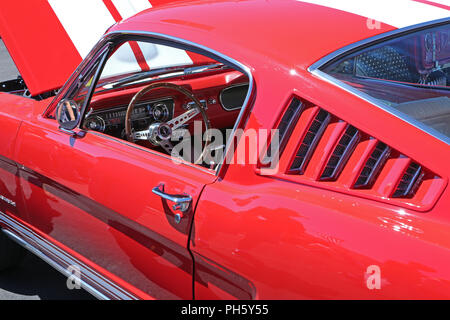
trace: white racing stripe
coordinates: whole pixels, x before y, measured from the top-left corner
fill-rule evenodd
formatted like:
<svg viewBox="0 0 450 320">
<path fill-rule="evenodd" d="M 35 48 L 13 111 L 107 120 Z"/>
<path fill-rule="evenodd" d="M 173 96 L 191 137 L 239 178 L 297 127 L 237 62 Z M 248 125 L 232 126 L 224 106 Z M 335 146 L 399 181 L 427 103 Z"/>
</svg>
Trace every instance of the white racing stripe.
<svg viewBox="0 0 450 320">
<path fill-rule="evenodd" d="M 101 78 L 105 78 L 111 76 L 115 76 L 123 74 L 137 72 L 141 71 L 140 67 L 128 42 L 121 45 L 108 60 L 104 67 L 102 73 Z"/>
<path fill-rule="evenodd" d="M 84 58 L 105 32 L 115 22 L 111 14 L 102 0 L 47 0 L 60 21 L 82 58 Z M 149 67 L 153 69 L 170 66 L 189 65 L 193 63 L 186 51 L 170 47 L 145 43 L 138 43 Z M 131 72 L 135 72 L 140 70 L 139 66 L 129 44 L 125 44 L 109 59 L 102 76 L 114 75 Z M 111 0 L 123 19 L 125 19 L 139 12 L 152 7 L 151 3 L 147 0 Z"/>
<path fill-rule="evenodd" d="M 156 45 L 145 43 L 139 43 L 140 48 L 150 69 L 155 69 L 159 68 L 183 65 L 188 65 L 193 64 L 193 62 L 185 51 L 178 49 L 160 45 Z M 125 19 L 137 13 L 146 9 L 151 8 L 151 5 L 148 0 L 111 0 L 123 19 Z M 130 64 L 131 60 L 126 63 Z M 136 68 L 133 65 L 133 70 Z M 136 63 L 135 59 L 133 63 Z M 131 65 L 129 65 L 130 69 Z"/>
<path fill-rule="evenodd" d="M 149 1 L 147 0 L 112 0 L 112 2 L 122 17 L 122 19 L 126 19 L 137 13 L 150 8 L 152 7 Z"/>
<path fill-rule="evenodd" d="M 86 56 L 93 47 L 105 32 L 115 21 L 106 7 L 102 0 L 47 0 L 68 34 L 82 58 Z"/>
<path fill-rule="evenodd" d="M 437 19 L 446 18 L 450 16 L 450 11 L 431 5 L 410 0 L 374 0 L 372 1 L 364 0 L 298 0 L 297 1 L 320 5 L 348 12 L 379 21 L 395 27 L 400 28 Z M 435 2 L 443 3 L 445 1 L 439 0 L 431 0 Z"/>
<path fill-rule="evenodd" d="M 158 45 L 139 43 L 139 45 L 150 68 L 150 69 L 154 69 L 168 67 L 190 65 L 194 63 L 184 49 L 183 50 L 167 46 L 162 45 Z M 156 50 L 151 50 L 148 45 L 154 46 Z"/>
</svg>

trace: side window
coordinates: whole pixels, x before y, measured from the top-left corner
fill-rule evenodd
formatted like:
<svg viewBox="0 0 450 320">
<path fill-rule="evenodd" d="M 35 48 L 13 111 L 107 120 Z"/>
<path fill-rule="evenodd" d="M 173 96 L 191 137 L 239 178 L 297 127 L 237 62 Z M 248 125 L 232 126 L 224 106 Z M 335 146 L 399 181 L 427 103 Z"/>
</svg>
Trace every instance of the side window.
<svg viewBox="0 0 450 320">
<path fill-rule="evenodd" d="M 426 127 L 431 128 L 450 139 L 450 24 L 418 31 L 359 50 L 326 66 L 321 70 L 369 95 L 399 112 L 407 115 L 417 120 Z"/>
<path fill-rule="evenodd" d="M 175 47 L 144 41 L 131 40 L 119 43 L 112 49 L 107 58 L 94 90 L 92 77 L 93 73 L 87 76 L 84 83 L 71 99 L 82 107 L 87 93 L 92 89 L 93 93 L 80 127 L 88 131 L 94 131 L 138 145 L 140 149 L 144 148 L 157 152 L 214 170 L 223 159 L 223 153 L 236 121 L 246 100 L 249 87 L 249 79 L 247 75 L 229 65 L 204 55 Z"/>
</svg>

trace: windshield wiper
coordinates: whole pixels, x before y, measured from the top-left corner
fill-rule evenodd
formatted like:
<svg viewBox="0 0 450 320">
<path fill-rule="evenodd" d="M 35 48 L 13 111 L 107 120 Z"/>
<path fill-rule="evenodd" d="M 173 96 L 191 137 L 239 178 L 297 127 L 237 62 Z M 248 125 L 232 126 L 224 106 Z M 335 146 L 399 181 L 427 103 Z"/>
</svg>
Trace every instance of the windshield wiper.
<svg viewBox="0 0 450 320">
<path fill-rule="evenodd" d="M 166 68 L 162 69 L 159 69 L 142 72 L 141 73 L 132 75 L 124 78 L 119 81 L 106 83 L 102 85 L 103 87 L 108 88 L 115 88 L 123 85 L 124 84 L 132 82 L 151 77 L 167 74 L 168 73 L 181 72 L 185 69 L 183 68 Z"/>
<path fill-rule="evenodd" d="M 113 89 L 124 85 L 130 83 L 139 81 L 144 79 L 153 78 L 148 81 L 178 75 L 190 75 L 216 69 L 229 68 L 221 63 L 216 63 L 218 64 L 213 64 L 183 68 L 175 67 L 152 70 L 133 75 L 122 79 L 119 81 L 103 84 L 102 87 L 109 89 Z"/>
</svg>

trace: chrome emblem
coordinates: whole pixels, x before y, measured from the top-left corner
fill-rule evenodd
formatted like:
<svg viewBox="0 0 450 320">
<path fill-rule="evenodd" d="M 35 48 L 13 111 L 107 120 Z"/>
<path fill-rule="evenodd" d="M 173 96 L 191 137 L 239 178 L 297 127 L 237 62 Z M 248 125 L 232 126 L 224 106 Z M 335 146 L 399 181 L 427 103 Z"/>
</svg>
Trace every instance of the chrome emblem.
<svg viewBox="0 0 450 320">
<path fill-rule="evenodd" d="M 15 207 L 16 207 L 16 203 L 13 201 L 7 198 L 2 195 L 0 195 L 0 200 L 2 200 L 10 205 L 11 205 Z"/>
</svg>

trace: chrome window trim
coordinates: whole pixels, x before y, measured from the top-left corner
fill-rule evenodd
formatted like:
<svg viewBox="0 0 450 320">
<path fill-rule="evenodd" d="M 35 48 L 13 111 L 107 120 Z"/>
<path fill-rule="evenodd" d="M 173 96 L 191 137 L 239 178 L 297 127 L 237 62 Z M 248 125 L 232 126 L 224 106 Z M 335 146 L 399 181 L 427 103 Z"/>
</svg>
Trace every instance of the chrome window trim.
<svg viewBox="0 0 450 320">
<path fill-rule="evenodd" d="M 307 69 L 313 75 L 322 80 L 338 87 L 348 92 L 402 120 L 412 125 L 435 138 L 449 145 L 450 145 L 450 138 L 406 114 L 401 112 L 377 99 L 355 88 L 320 70 L 331 63 L 352 53 L 388 40 L 409 34 L 410 33 L 450 23 L 450 18 L 443 18 L 391 31 L 353 43 L 338 50 L 318 60 Z"/>
<path fill-rule="evenodd" d="M 67 277 L 75 277 L 67 268 L 74 265 L 80 267 L 81 274 L 80 281 L 81 287 L 98 299 L 107 300 L 113 299 L 138 300 L 139 298 L 125 290 L 115 283 L 100 274 L 76 258 L 64 251 L 60 248 L 37 234 L 29 228 L 8 215 L 0 211 L 0 222 L 8 228 L 0 228 L 0 230 L 12 240 L 40 258 L 62 274 Z"/>
<path fill-rule="evenodd" d="M 242 108 L 242 106 L 237 108 L 226 108 L 222 100 L 222 95 L 224 91 L 237 87 L 246 86 L 250 85 L 247 83 L 240 83 L 242 84 L 237 84 L 231 85 L 223 89 L 219 94 L 219 101 L 222 108 L 226 111 L 233 111 L 238 110 Z"/>
<path fill-rule="evenodd" d="M 354 127 L 350 125 L 347 125 L 347 127 L 344 131 L 330 155 L 323 169 L 320 177 L 320 181 L 332 181 L 338 179 L 344 167 L 348 162 L 349 158 L 350 158 L 354 151 L 356 146 L 360 140 L 361 135 L 359 130 Z M 328 176 L 324 176 L 326 168 L 327 168 L 332 158 L 335 154 L 336 150 L 343 138 L 347 133 L 347 131 L 352 127 L 356 130 L 354 135 L 351 139 L 348 144 L 345 148 L 342 154 L 334 168 L 333 172 Z"/>
</svg>

